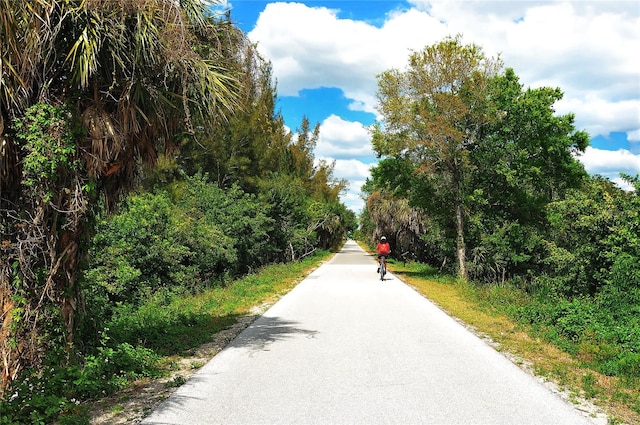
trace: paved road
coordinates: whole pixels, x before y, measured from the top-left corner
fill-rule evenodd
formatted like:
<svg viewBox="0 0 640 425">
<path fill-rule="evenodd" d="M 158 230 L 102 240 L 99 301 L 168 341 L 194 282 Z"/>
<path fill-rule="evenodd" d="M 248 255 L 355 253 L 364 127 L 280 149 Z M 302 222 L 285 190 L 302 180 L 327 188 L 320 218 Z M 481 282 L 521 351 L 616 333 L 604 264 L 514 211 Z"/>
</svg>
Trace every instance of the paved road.
<svg viewBox="0 0 640 425">
<path fill-rule="evenodd" d="M 149 416 L 143 424 L 529 424 L 591 424 L 590 420 L 418 294 L 389 273 L 384 283 L 378 280 L 373 259 L 353 242 L 348 242 L 342 251 L 310 275 L 242 333 Z"/>
</svg>

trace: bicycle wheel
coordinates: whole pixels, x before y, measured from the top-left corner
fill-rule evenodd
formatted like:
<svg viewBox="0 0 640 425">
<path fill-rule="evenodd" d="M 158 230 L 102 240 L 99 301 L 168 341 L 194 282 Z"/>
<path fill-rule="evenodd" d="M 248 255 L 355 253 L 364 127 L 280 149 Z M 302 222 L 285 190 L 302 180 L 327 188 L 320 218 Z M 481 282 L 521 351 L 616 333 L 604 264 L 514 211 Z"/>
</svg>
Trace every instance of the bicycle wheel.
<svg viewBox="0 0 640 425">
<path fill-rule="evenodd" d="M 386 273 L 386 265 L 384 261 L 382 261 L 380 267 L 380 280 L 383 281 L 384 281 L 384 277 Z"/>
</svg>

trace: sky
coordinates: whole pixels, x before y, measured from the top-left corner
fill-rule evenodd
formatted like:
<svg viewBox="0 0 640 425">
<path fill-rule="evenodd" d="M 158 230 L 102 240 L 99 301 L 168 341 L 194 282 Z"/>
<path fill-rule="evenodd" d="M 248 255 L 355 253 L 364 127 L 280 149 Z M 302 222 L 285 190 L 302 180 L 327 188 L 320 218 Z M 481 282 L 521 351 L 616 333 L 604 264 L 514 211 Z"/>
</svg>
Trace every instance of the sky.
<svg viewBox="0 0 640 425">
<path fill-rule="evenodd" d="M 303 0 L 297 1 L 221 0 L 219 8 L 230 9 L 231 18 L 257 46 L 261 55 L 272 64 L 278 96 L 277 110 L 281 113 L 287 126 L 294 132 L 300 125 L 303 116 L 307 116 L 312 126 L 320 123 L 320 136 L 315 152 L 316 160 L 335 160 L 334 177 L 349 181 L 349 188 L 340 200 L 357 214 L 365 207 L 360 190 L 369 174 L 369 168 L 377 163 L 370 141 L 369 126 L 381 118 L 376 111 L 377 75 L 389 69 L 405 69 L 411 52 L 442 41 L 445 37 L 460 34 L 464 44 L 478 44 L 489 57 L 501 56 L 505 67 L 513 68 L 524 87 L 559 87 L 564 93 L 563 99 L 554 105 L 557 114 L 575 113 L 576 129 L 588 132 L 592 144 L 579 159 L 590 174 L 600 174 L 626 187 L 619 177 L 621 172 L 633 175 L 640 174 L 640 18 L 640 0 L 509 1 L 503 0 L 392 1 L 388 0 Z"/>
</svg>

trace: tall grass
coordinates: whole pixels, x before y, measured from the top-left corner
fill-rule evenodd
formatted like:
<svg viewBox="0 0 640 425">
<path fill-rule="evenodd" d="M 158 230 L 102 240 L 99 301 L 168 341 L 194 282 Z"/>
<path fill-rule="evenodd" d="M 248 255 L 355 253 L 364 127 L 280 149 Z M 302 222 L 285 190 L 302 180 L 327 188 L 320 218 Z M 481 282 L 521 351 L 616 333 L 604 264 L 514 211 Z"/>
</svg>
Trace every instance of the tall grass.
<svg viewBox="0 0 640 425">
<path fill-rule="evenodd" d="M 540 293 L 531 294 L 514 284 L 491 285 L 461 282 L 423 264 L 390 261 L 390 270 L 451 315 L 458 318 L 481 334 L 490 337 L 497 349 L 510 353 L 538 374 L 550 379 L 574 394 L 591 400 L 606 410 L 612 423 L 640 423 L 640 374 L 637 351 L 640 347 L 630 347 L 621 343 L 614 345 L 612 340 L 596 336 L 618 333 L 625 323 L 614 324 L 604 321 L 596 321 L 603 312 L 596 310 L 589 300 L 561 300 L 549 298 Z M 628 328 L 627 333 L 632 336 L 634 329 Z"/>
<path fill-rule="evenodd" d="M 318 251 L 298 263 L 270 265 L 224 286 L 207 289 L 195 294 L 182 294 L 160 291 L 138 306 L 123 304 L 118 305 L 112 318 L 102 325 L 101 342 L 93 354 L 86 354 L 78 363 L 61 367 L 55 355 L 50 356 L 53 363 L 42 373 L 25 374 L 24 381 L 15 383 L 10 390 L 13 397 L 0 403 L 0 425 L 17 424 L 45 424 L 50 423 L 89 424 L 88 405 L 118 391 L 134 386 L 137 381 L 159 378 L 169 373 L 177 358 L 188 355 L 201 345 L 211 340 L 213 334 L 230 327 L 240 318 L 250 313 L 254 307 L 272 303 L 289 291 L 314 268 L 332 254 L 325 251 Z"/>
<path fill-rule="evenodd" d="M 237 321 L 239 317 L 248 314 L 252 308 L 261 304 L 273 302 L 291 289 L 313 268 L 330 254 L 324 250 L 297 263 L 270 265 L 255 273 L 247 275 L 222 287 L 214 287 L 193 295 L 167 295 L 159 294 L 135 310 L 123 305 L 108 326 L 112 338 L 118 342 L 132 342 L 153 350 L 164 356 L 181 355 L 208 341 L 213 333 L 227 328 Z"/>
</svg>

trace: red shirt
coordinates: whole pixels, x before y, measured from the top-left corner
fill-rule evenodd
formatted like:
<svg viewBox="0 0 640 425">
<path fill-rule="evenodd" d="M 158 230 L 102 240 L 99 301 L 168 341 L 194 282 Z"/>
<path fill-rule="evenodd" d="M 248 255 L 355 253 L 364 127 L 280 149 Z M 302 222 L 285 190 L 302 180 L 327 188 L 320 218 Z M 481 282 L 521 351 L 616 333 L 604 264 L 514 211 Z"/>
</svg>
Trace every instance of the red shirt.
<svg viewBox="0 0 640 425">
<path fill-rule="evenodd" d="M 381 243 L 383 242 L 379 242 L 377 245 L 376 250 L 378 254 L 383 255 L 387 255 L 390 253 L 391 249 L 389 243 L 387 242 Z"/>
</svg>

